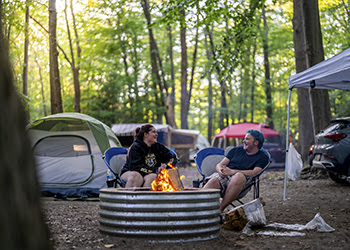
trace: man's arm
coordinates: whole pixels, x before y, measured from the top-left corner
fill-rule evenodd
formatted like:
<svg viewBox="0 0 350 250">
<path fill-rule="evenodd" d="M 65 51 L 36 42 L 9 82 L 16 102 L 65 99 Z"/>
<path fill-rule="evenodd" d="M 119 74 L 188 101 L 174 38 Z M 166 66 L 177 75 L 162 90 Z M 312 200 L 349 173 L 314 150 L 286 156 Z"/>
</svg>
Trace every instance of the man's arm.
<svg viewBox="0 0 350 250">
<path fill-rule="evenodd" d="M 239 170 L 231 169 L 227 167 L 225 168 L 223 168 L 222 173 L 221 171 L 222 175 L 226 176 L 230 176 L 236 174 L 238 172 L 239 172 L 251 177 L 259 173 L 262 169 L 263 168 L 257 167 L 256 167 L 252 170 Z M 220 173 L 219 174 L 220 176 Z"/>
<path fill-rule="evenodd" d="M 229 169 L 228 166 L 228 165 L 230 161 L 227 157 L 224 157 L 224 159 L 216 165 L 216 170 L 220 177 L 224 178 L 227 175 L 223 173 L 224 169 Z"/>
</svg>

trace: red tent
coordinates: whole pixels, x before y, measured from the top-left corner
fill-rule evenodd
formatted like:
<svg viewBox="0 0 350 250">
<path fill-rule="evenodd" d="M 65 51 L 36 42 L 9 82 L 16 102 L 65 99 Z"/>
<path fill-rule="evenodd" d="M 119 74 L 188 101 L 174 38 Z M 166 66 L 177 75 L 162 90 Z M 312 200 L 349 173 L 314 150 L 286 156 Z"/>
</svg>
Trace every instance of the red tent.
<svg viewBox="0 0 350 250">
<path fill-rule="evenodd" d="M 234 124 L 227 127 L 223 129 L 217 134 L 216 133 L 215 138 L 225 137 L 228 138 L 244 138 L 247 130 L 251 129 L 255 129 L 261 131 L 264 135 L 264 137 L 268 137 L 279 136 L 281 135 L 276 131 L 269 127 L 264 123 L 252 123 L 246 122 L 244 123 Z"/>
</svg>

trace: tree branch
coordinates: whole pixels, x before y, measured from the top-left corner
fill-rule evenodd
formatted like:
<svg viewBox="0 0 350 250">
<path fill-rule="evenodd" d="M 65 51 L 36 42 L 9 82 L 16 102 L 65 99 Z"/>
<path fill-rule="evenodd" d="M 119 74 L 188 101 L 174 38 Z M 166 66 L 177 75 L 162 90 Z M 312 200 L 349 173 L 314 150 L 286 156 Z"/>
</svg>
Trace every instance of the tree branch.
<svg viewBox="0 0 350 250">
<path fill-rule="evenodd" d="M 48 34 L 49 34 L 49 31 L 38 21 L 33 17 L 30 14 L 30 18 L 36 23 Z M 72 64 L 64 50 L 58 45 L 58 41 L 57 43 L 57 46 L 64 55 L 64 56 L 70 65 L 72 65 Z"/>
</svg>

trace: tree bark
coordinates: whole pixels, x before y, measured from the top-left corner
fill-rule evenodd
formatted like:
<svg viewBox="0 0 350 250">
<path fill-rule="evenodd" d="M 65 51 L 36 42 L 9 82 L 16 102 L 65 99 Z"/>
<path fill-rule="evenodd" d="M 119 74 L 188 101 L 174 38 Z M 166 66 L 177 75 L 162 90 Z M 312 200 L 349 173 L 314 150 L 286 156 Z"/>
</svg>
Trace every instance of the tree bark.
<svg viewBox="0 0 350 250">
<path fill-rule="evenodd" d="M 309 149 L 314 137 L 312 136 L 314 135 L 312 122 L 311 115 L 311 109 L 310 102 L 309 93 L 308 89 L 304 88 L 297 88 L 298 102 L 298 107 L 299 137 L 297 145 L 298 150 L 300 153 L 304 162 L 307 162 L 307 160 Z M 293 24 L 293 34 L 295 55 L 296 71 L 298 73 L 303 71 L 307 69 L 307 62 L 305 42 L 305 37 L 303 25 L 303 21 L 302 0 L 295 0 L 293 5 L 294 9 Z"/>
<path fill-rule="evenodd" d="M 73 73 L 74 93 L 74 110 L 79 113 L 81 112 L 80 103 L 81 94 L 80 90 L 79 75 L 80 68 L 79 64 L 81 52 L 81 49 L 79 43 L 79 39 L 75 21 L 75 18 L 73 6 L 73 1 L 71 0 L 70 3 L 71 12 L 73 23 L 73 27 L 75 35 L 76 41 L 76 46 L 77 54 L 76 59 L 74 54 L 72 38 L 71 37 L 69 25 L 67 11 L 67 0 L 65 0 L 65 7 L 64 11 L 66 20 L 66 22 L 68 37 L 70 47 L 71 57 L 71 61 L 69 61 Z M 77 63 L 76 61 L 77 58 Z"/>
<path fill-rule="evenodd" d="M 212 141 L 213 121 L 213 100 L 212 102 L 213 97 L 212 82 L 211 73 L 209 69 L 207 74 L 208 82 L 208 128 L 208 139 L 210 143 Z M 209 33 L 213 34 L 212 33 L 212 29 L 206 28 L 205 33 L 206 31 L 206 37 L 205 41 L 206 53 L 208 61 L 211 64 L 213 57 L 212 59 L 213 52 L 208 44 L 208 40 L 210 35 Z"/>
<path fill-rule="evenodd" d="M 318 2 L 317 0 L 303 0 L 303 9 L 304 25 L 306 41 L 306 47 L 308 67 L 311 67 L 316 64 L 324 60 L 324 54 L 322 40 L 322 36 L 320 24 Z M 314 133 L 316 134 L 319 132 L 329 124 L 331 118 L 330 105 L 329 99 L 328 90 L 312 89 L 310 88 L 309 90 L 311 102 L 311 108 L 313 123 Z"/>
<path fill-rule="evenodd" d="M 187 87 L 187 69 L 188 65 L 187 54 L 186 33 L 186 27 L 184 23 L 180 30 L 181 52 L 181 128 L 184 129 L 188 129 L 188 122 L 187 117 L 189 109 L 188 100 L 189 99 Z M 182 16 L 182 18 L 185 18 L 185 11 L 181 9 L 180 13 Z"/>
<path fill-rule="evenodd" d="M 11 68 L 9 62 L 7 47 L 3 38 L 3 31 L 0 30 L 0 112 L 3 118 L 0 121 L 0 156 L 1 160 L 0 177 L 1 207 L 0 205 L 0 240 L 2 249 L 34 249 L 43 250 L 52 248 L 49 243 L 49 233 L 41 208 L 39 189 L 37 182 L 36 172 L 29 139 L 25 129 L 27 123 L 21 101 L 15 90 Z"/>
<path fill-rule="evenodd" d="M 172 28 L 169 26 L 167 28 L 169 40 L 169 47 L 168 51 L 170 60 L 170 65 L 171 85 L 170 83 L 171 90 L 170 94 L 167 95 L 166 102 L 168 113 L 168 119 L 169 123 L 173 128 L 177 128 L 175 117 L 175 76 L 174 67 L 173 48 Z"/>
<path fill-rule="evenodd" d="M 159 88 L 160 94 L 155 96 L 156 102 L 158 106 L 164 106 L 167 110 L 167 106 L 165 104 L 165 98 L 163 93 L 165 89 L 159 71 L 163 71 L 164 70 L 160 67 L 161 63 L 160 60 L 159 51 L 154 37 L 152 28 L 148 27 L 149 34 L 150 52 L 151 61 L 152 69 L 152 80 L 154 84 L 155 89 Z M 151 24 L 151 18 L 149 10 L 149 5 L 148 0 L 141 0 L 141 3 L 147 23 L 148 26 L 152 25 Z M 157 112 L 157 118 L 158 122 L 161 122 L 161 117 Z M 168 112 L 168 110 L 165 111 Z M 168 121 L 167 117 L 166 118 Z"/>
<path fill-rule="evenodd" d="M 28 61 L 29 57 L 28 53 L 29 43 L 29 13 L 30 9 L 29 6 L 30 0 L 26 0 L 26 5 L 25 24 L 25 33 L 24 52 L 24 63 L 22 79 L 23 79 L 23 94 L 24 96 L 28 96 Z M 27 108 L 26 112 L 26 116 L 27 124 L 30 120 L 30 115 L 29 108 Z"/>
<path fill-rule="evenodd" d="M 228 122 L 227 106 L 226 95 L 227 89 L 226 84 L 224 79 L 222 79 L 220 80 L 221 100 L 221 104 L 219 118 L 219 128 L 222 129 L 225 127 L 224 121 L 226 117 L 226 125 Z M 208 33 L 210 44 L 211 49 L 213 57 L 213 62 L 217 61 L 216 60 L 216 56 L 214 46 L 214 42 L 211 33 Z M 222 76 L 221 75 L 221 71 L 219 66 L 217 65 L 213 66 L 215 67 L 218 77 Z"/>
<path fill-rule="evenodd" d="M 266 104 L 266 110 L 267 122 L 269 127 L 274 128 L 273 117 L 272 101 L 271 88 L 270 66 L 269 63 L 269 56 L 268 35 L 268 28 L 266 18 L 265 9 L 263 5 L 262 10 L 262 14 L 264 27 L 263 42 L 264 59 L 265 77 L 265 84 Z"/>
<path fill-rule="evenodd" d="M 57 21 L 56 4 L 56 0 L 49 0 L 49 32 L 50 54 L 50 83 L 51 105 L 51 113 L 54 114 L 63 112 L 62 100 L 61 95 L 61 90 L 58 63 L 57 39 L 56 32 Z"/>
<path fill-rule="evenodd" d="M 38 61 L 37 58 L 35 51 L 34 54 L 35 58 L 34 59 L 38 67 L 40 83 L 41 89 L 42 101 L 44 113 L 44 116 L 47 116 L 46 99 L 45 98 L 44 86 L 42 74 L 42 70 L 41 66 Z"/>
<path fill-rule="evenodd" d="M 256 71 L 255 57 L 257 48 L 256 38 L 253 45 L 252 63 L 253 65 L 252 74 L 252 78 L 251 95 L 251 122 L 254 122 L 255 106 L 255 99 L 254 95 L 255 91 L 255 87 Z"/>
</svg>

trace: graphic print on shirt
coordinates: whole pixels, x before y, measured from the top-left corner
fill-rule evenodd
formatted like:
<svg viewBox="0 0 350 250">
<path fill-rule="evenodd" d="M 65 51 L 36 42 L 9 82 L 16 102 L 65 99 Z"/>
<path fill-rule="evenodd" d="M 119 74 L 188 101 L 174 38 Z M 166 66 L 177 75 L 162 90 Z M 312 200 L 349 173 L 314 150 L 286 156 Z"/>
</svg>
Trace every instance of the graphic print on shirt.
<svg viewBox="0 0 350 250">
<path fill-rule="evenodd" d="M 147 155 L 146 154 L 145 161 L 146 165 L 150 167 L 154 167 L 157 164 L 156 157 L 154 154 L 155 153 L 151 153 Z"/>
</svg>

